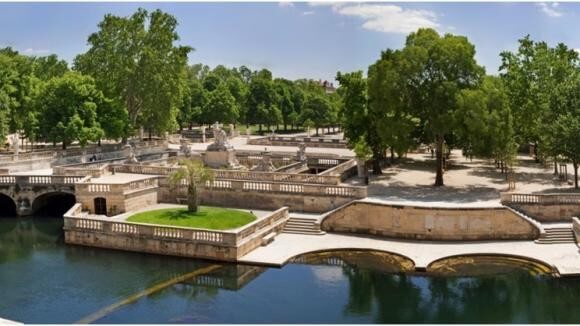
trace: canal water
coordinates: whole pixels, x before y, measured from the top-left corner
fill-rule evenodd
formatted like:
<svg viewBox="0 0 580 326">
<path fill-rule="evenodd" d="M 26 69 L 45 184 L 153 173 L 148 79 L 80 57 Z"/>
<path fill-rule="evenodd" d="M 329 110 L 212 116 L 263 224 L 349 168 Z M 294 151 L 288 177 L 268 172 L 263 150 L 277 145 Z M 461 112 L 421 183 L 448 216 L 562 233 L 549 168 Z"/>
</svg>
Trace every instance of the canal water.
<svg viewBox="0 0 580 326">
<path fill-rule="evenodd" d="M 487 274 L 478 269 L 477 276 L 445 274 L 431 275 L 404 273 L 397 269 L 399 260 L 366 252 L 325 254 L 310 256 L 279 269 L 226 264 L 204 261 L 65 245 L 63 241 L 62 218 L 38 217 L 31 218 L 0 217 L 0 317 L 28 323 L 73 323 L 78 321 L 96 323 L 580 323 L 580 279 L 557 279 L 526 268 L 490 268 Z"/>
</svg>

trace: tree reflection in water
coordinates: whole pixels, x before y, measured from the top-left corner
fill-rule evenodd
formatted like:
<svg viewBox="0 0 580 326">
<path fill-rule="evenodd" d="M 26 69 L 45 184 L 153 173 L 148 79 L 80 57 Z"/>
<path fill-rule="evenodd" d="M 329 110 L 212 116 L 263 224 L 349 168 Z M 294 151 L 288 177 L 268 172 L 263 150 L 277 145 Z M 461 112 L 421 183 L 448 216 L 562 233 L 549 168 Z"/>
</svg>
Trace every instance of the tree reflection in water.
<svg viewBox="0 0 580 326">
<path fill-rule="evenodd" d="M 521 260 L 510 257 L 481 257 L 480 266 L 477 257 L 462 258 L 466 266 L 462 266 L 460 260 L 456 260 L 451 269 L 456 271 L 455 275 L 446 269 L 446 273 L 425 274 L 411 273 L 400 265 L 394 264 L 377 268 L 372 263 L 383 263 L 390 260 L 376 258 L 387 253 L 334 251 L 300 256 L 295 261 L 308 264 L 326 264 L 330 261 L 340 269 L 348 282 L 348 301 L 344 309 L 344 315 L 372 316 L 375 323 L 517 323 L 563 323 L 580 321 L 580 309 L 575 309 L 580 303 L 580 286 L 577 279 L 555 279 L 548 275 L 551 271 L 537 262 Z"/>
</svg>

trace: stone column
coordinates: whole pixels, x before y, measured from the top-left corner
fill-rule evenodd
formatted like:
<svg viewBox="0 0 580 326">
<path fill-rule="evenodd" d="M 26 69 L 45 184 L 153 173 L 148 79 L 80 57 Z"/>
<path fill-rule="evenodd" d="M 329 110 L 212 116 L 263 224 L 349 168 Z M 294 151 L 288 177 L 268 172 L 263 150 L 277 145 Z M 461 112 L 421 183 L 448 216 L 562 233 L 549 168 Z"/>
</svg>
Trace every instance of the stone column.
<svg viewBox="0 0 580 326">
<path fill-rule="evenodd" d="M 206 128 L 205 126 L 201 126 L 200 130 L 201 128 L 202 139 L 202 143 L 205 143 L 206 141 Z"/>
<path fill-rule="evenodd" d="M 357 176 L 361 178 L 363 178 L 366 176 L 365 169 L 366 165 L 366 161 L 363 159 L 358 158 L 356 159 L 357 167 Z"/>
</svg>

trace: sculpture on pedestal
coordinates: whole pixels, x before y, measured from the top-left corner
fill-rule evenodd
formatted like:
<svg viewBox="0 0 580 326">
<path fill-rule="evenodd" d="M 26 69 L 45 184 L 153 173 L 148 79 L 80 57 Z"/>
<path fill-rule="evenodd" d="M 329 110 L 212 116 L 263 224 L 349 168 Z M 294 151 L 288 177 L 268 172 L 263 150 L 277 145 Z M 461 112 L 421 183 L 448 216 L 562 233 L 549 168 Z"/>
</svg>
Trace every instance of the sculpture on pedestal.
<svg viewBox="0 0 580 326">
<path fill-rule="evenodd" d="M 297 156 L 297 160 L 300 162 L 305 162 L 307 161 L 306 152 L 306 144 L 304 143 L 300 143 L 298 146 Z"/>
<path fill-rule="evenodd" d="M 214 142 L 207 147 L 204 159 L 205 164 L 213 168 L 222 168 L 239 169 L 240 165 L 235 156 L 235 151 L 232 145 L 229 144 L 227 135 L 225 131 L 221 129 L 220 125 L 217 121 L 213 126 L 212 129 L 214 136 Z"/>
</svg>

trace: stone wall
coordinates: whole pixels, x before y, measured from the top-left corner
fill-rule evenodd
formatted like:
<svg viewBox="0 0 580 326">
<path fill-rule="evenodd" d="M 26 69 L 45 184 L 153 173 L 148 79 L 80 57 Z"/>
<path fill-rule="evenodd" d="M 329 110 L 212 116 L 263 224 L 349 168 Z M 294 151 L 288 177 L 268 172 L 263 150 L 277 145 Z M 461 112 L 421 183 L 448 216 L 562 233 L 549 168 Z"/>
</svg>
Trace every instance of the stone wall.
<svg viewBox="0 0 580 326">
<path fill-rule="evenodd" d="M 574 217 L 573 220 L 573 229 L 577 244 L 579 244 L 580 246 L 580 220 L 578 217 Z"/>
<path fill-rule="evenodd" d="M 280 233 L 289 218 L 287 207 L 283 207 L 266 217 L 249 224 L 237 231 L 218 231 L 123 222 L 100 219 L 91 219 L 83 216 L 82 206 L 78 203 L 65 214 L 64 219 L 65 243 L 71 244 L 149 253 L 226 261 L 236 261 L 247 253 L 262 245 L 265 237 L 272 233 Z"/>
<path fill-rule="evenodd" d="M 571 222 L 573 216 L 580 216 L 580 204 L 518 204 L 509 205 L 521 211 L 525 214 L 541 222 Z"/>
<path fill-rule="evenodd" d="M 580 194 L 576 193 L 533 194 L 515 193 L 506 193 L 501 193 L 501 203 L 514 208 L 535 219 L 542 222 L 571 222 L 572 216 L 580 216 Z"/>
<path fill-rule="evenodd" d="M 271 210 L 283 206 L 287 206 L 293 211 L 320 213 L 337 208 L 353 200 L 367 197 L 366 187 L 344 187 L 320 185 L 286 184 L 282 183 L 254 182 L 235 180 L 216 180 L 211 187 L 206 187 L 199 189 L 199 199 L 202 204 L 229 207 Z M 159 202 L 168 203 L 178 203 L 186 200 L 186 190 L 184 186 L 173 190 L 164 178 L 159 179 Z"/>
<path fill-rule="evenodd" d="M 510 210 L 501 207 L 493 208 L 452 208 L 401 206 L 388 204 L 364 202 L 357 201 L 328 214 L 322 222 L 321 229 L 330 232 L 340 232 L 370 234 L 396 238 L 435 240 L 506 240 L 525 239 L 529 240 L 538 238 L 539 230 L 530 223 Z"/>
<path fill-rule="evenodd" d="M 152 178 L 131 182 L 124 184 L 101 184 L 79 183 L 75 185 L 75 191 L 77 202 L 82 204 L 83 210 L 91 213 L 95 213 L 95 209 L 94 202 L 95 198 L 104 198 L 106 202 L 107 215 L 109 216 L 123 213 L 128 211 L 135 210 L 158 203 L 158 191 L 156 178 Z"/>
</svg>

